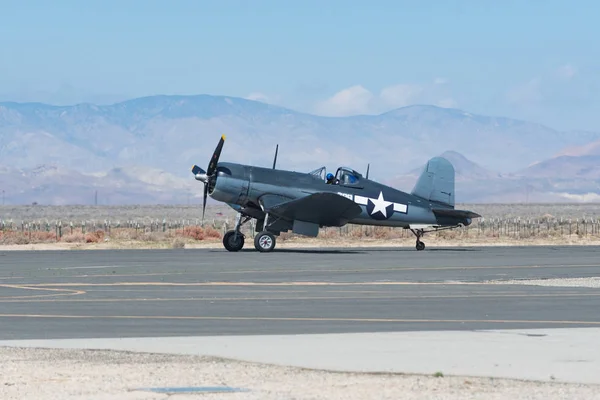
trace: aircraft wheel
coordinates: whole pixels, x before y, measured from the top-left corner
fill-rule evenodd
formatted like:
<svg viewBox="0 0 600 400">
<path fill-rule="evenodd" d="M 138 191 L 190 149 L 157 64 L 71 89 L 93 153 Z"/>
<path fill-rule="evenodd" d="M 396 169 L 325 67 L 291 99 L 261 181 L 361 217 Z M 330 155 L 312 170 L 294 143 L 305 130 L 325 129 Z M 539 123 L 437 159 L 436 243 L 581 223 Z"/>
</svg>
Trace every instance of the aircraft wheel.
<svg viewBox="0 0 600 400">
<path fill-rule="evenodd" d="M 421 241 L 417 241 L 416 248 L 419 252 L 420 251 L 425 249 L 425 244 Z"/>
<path fill-rule="evenodd" d="M 238 233 L 237 240 L 235 236 L 235 231 L 231 230 L 226 233 L 223 238 L 223 244 L 226 249 L 231 252 L 235 252 L 241 250 L 243 247 L 245 242 L 244 237 L 241 233 Z"/>
<path fill-rule="evenodd" d="M 255 236 L 254 241 L 255 247 L 258 251 L 263 252 L 270 252 L 275 248 L 276 240 L 274 235 L 267 231 L 262 231 Z"/>
</svg>

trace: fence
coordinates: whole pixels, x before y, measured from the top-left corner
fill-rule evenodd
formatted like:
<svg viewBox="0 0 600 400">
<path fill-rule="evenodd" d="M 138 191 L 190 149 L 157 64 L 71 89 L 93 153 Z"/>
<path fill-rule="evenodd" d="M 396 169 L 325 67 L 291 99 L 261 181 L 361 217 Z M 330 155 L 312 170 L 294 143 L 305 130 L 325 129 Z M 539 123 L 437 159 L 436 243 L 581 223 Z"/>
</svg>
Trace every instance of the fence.
<svg viewBox="0 0 600 400">
<path fill-rule="evenodd" d="M 52 221 L 24 221 L 0 220 L 0 239 L 4 236 L 18 236 L 26 240 L 60 241 L 66 236 L 80 235 L 99 234 L 103 237 L 119 236 L 123 238 L 123 232 L 128 232 L 131 239 L 170 237 L 183 235 L 201 240 L 206 237 L 217 238 L 233 227 L 235 221 L 223 220 L 206 221 L 204 229 L 200 227 L 201 220 L 143 220 L 113 221 L 106 219 L 100 221 L 96 220 L 75 222 L 58 220 Z M 428 233 L 428 237 L 457 238 L 503 238 L 518 239 L 569 236 L 588 237 L 600 237 L 600 222 L 595 218 L 555 219 L 544 218 L 538 219 L 479 219 L 469 226 L 456 229 Z M 410 231 L 399 228 L 347 225 L 340 228 L 326 228 L 321 230 L 320 237 L 326 238 L 343 237 L 387 239 L 415 237 Z M 255 221 L 253 220 L 241 229 L 253 236 L 255 232 Z M 284 232 L 282 239 L 290 238 L 290 234 Z"/>
<path fill-rule="evenodd" d="M 600 220 L 588 218 L 564 219 L 522 219 L 516 218 L 507 219 L 497 218 L 495 219 L 478 219 L 469 226 L 448 230 L 440 230 L 436 232 L 426 233 L 428 237 L 438 237 L 450 239 L 455 238 L 484 238 L 521 239 L 569 236 L 588 237 L 600 237 Z M 399 228 L 389 228 L 383 227 L 347 225 L 338 229 L 337 236 L 353 236 L 383 238 L 415 238 L 410 230 Z M 332 227 L 325 231 L 331 232 Z"/>
</svg>

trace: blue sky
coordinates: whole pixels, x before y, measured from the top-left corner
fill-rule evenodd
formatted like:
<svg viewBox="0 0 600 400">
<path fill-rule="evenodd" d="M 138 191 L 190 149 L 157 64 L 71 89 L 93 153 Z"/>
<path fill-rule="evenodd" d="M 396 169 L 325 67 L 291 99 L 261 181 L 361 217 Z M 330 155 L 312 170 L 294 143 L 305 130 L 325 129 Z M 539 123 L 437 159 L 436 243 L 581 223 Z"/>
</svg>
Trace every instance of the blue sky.
<svg viewBox="0 0 600 400">
<path fill-rule="evenodd" d="M 357 113 L 376 113 L 409 104 L 433 104 L 460 108 L 471 112 L 528 119 L 562 129 L 600 130 L 600 23 L 600 1 L 440 1 L 311 1 L 228 1 L 146 1 L 122 0 L 52 1 L 2 0 L 0 16 L 0 100 L 35 101 L 65 104 L 87 101 L 103 103 L 152 94 L 218 94 L 254 98 L 295 109 L 326 115 L 349 115 Z"/>
</svg>

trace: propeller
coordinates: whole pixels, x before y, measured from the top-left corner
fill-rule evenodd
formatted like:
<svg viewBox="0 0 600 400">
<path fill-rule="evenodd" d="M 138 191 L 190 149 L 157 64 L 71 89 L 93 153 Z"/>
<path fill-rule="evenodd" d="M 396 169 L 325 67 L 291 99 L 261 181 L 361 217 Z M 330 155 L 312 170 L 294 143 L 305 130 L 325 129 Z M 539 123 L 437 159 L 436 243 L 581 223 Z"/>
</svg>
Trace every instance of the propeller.
<svg viewBox="0 0 600 400">
<path fill-rule="evenodd" d="M 194 165 L 191 170 L 195 177 L 195 179 L 204 183 L 203 203 L 202 222 L 202 227 L 204 223 L 205 210 L 208 192 L 208 185 L 210 178 L 214 177 L 216 172 L 217 165 L 223 146 L 225 139 L 225 135 L 222 135 L 220 140 L 216 147 L 211 159 L 209 162 L 207 170 L 205 171 L 197 165 Z"/>
</svg>

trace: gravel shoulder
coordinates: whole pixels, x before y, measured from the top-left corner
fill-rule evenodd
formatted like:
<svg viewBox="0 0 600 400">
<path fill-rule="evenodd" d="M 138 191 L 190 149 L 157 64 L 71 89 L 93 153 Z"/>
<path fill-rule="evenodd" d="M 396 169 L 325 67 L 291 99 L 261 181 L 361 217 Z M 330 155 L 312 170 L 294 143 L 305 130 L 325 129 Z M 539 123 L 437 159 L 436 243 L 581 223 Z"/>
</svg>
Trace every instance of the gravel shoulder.
<svg viewBox="0 0 600 400">
<path fill-rule="evenodd" d="M 0 244 L 0 251 L 11 251 L 86 250 L 135 249 L 166 249 L 170 248 L 201 249 L 224 249 L 221 240 L 209 240 L 185 243 L 181 246 L 175 246 L 173 241 L 153 241 L 149 242 L 139 241 L 111 240 L 98 243 L 67 243 L 63 242 L 18 244 Z M 426 241 L 427 248 L 442 247 L 454 248 L 459 247 L 499 247 L 516 246 L 520 247 L 527 246 L 600 246 L 600 239 L 593 237 L 571 238 L 535 238 L 526 240 L 494 239 L 482 238 L 448 239 L 429 237 Z M 318 248 L 353 248 L 357 247 L 368 248 L 387 247 L 414 248 L 415 243 L 414 239 L 357 239 L 353 240 L 345 239 L 334 240 L 315 238 L 301 238 L 293 240 L 277 241 L 277 249 Z M 254 249 L 253 244 L 248 239 L 244 249 Z"/>
<path fill-rule="evenodd" d="M 530 382 L 513 380 L 463 377 L 444 377 L 392 374 L 338 373 L 226 360 L 209 357 L 69 349 L 0 348 L 0 356 L 3 361 L 0 365 L 0 399 L 84 399 L 88 400 L 171 399 L 358 399 L 462 399 L 478 398 L 492 399 L 549 399 L 558 398 L 581 399 L 600 399 L 600 386 L 546 382 Z M 136 389 L 158 387 L 189 387 L 194 386 L 225 386 L 246 389 L 246 393 L 176 394 L 155 393 Z"/>
</svg>

